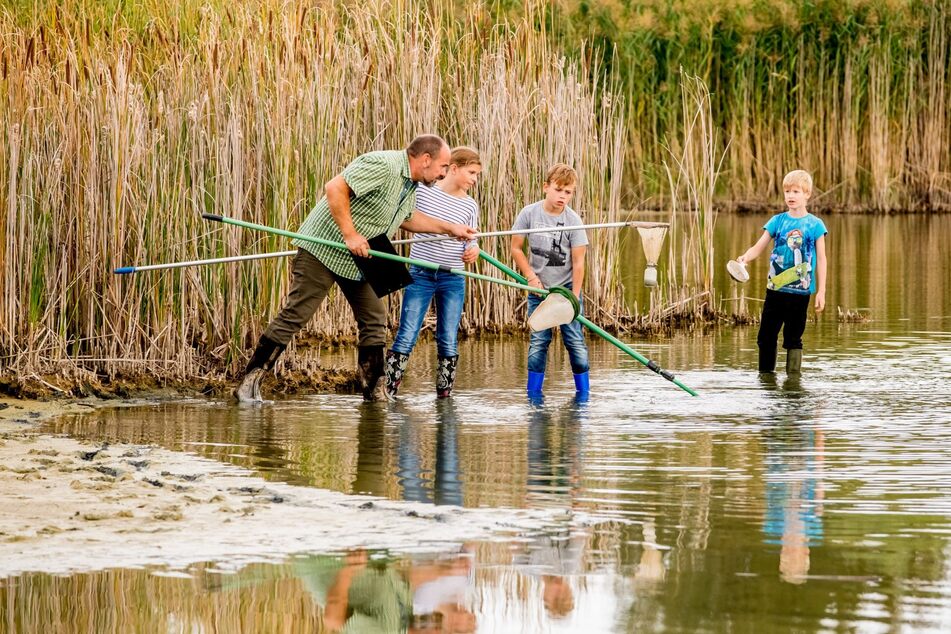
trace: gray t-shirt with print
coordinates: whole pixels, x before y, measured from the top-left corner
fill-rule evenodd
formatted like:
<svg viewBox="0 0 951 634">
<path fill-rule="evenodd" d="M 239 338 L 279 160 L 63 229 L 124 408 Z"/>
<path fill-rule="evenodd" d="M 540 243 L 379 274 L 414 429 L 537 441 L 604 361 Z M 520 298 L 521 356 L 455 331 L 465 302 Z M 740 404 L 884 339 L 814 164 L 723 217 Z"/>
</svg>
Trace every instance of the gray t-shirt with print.
<svg viewBox="0 0 951 634">
<path fill-rule="evenodd" d="M 527 234 L 529 250 L 528 256 L 530 265 L 546 288 L 553 286 L 565 286 L 572 281 L 571 248 L 588 245 L 588 241 L 585 230 L 578 230 L 543 232 Z M 542 200 L 522 208 L 513 225 L 513 230 L 521 230 L 554 227 L 579 226 L 583 224 L 580 217 L 568 206 L 562 213 L 555 215 L 549 214 L 544 209 Z"/>
</svg>

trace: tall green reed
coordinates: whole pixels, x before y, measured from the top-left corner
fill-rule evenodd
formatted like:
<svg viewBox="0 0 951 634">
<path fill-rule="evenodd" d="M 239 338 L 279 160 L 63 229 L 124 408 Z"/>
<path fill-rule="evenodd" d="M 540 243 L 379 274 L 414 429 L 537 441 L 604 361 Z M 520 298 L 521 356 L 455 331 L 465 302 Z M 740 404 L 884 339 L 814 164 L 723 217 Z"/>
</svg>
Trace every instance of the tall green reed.
<svg viewBox="0 0 951 634">
<path fill-rule="evenodd" d="M 762 2 L 707 0 L 640 0 L 625 3 L 564 0 L 559 3 L 556 38 L 567 48 L 580 41 L 596 42 L 614 58 L 628 106 L 630 198 L 664 194 L 667 188 L 663 165 L 666 154 L 659 141 L 683 129 L 677 79 L 681 68 L 702 79 L 711 91 L 713 118 L 731 144 L 718 190 L 719 202 L 773 201 L 781 192 L 782 173 L 798 166 L 814 172 L 822 206 L 895 210 L 951 209 L 951 124 L 947 114 L 951 69 L 951 4 L 937 0 L 823 0 L 805 3 L 792 0 L 769 0 Z"/>
</svg>

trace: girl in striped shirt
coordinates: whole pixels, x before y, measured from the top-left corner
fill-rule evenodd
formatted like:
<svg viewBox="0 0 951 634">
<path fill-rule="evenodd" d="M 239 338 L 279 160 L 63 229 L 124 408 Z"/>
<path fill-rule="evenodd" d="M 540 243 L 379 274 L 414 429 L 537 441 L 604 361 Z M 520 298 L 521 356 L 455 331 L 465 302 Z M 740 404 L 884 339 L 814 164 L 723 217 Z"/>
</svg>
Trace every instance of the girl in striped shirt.
<svg viewBox="0 0 951 634">
<path fill-rule="evenodd" d="M 437 322 L 436 331 L 438 361 L 436 387 L 438 397 L 450 397 L 454 381 L 458 357 L 457 336 L 465 295 L 465 278 L 445 271 L 435 271 L 411 265 L 409 269 L 414 282 L 404 290 L 399 329 L 393 344 L 386 357 L 387 392 L 391 397 L 396 394 L 431 302 L 435 296 Z M 476 228 L 479 212 L 478 204 L 467 193 L 476 182 L 482 170 L 479 154 L 472 148 L 461 146 L 452 150 L 450 167 L 447 176 L 431 187 L 421 186 L 416 190 L 416 209 L 426 215 Z M 473 241 L 440 240 L 412 245 L 409 257 L 460 269 L 478 259 L 479 246 Z M 430 237 L 430 234 L 416 234 L 420 238 Z"/>
</svg>

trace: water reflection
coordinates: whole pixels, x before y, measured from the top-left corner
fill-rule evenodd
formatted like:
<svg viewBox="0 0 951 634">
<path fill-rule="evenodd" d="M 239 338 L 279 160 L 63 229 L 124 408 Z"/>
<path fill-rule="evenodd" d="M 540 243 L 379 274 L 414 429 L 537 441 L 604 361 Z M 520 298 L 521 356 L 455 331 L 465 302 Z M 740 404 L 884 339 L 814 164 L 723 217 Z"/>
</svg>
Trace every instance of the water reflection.
<svg viewBox="0 0 951 634">
<path fill-rule="evenodd" d="M 822 503 L 824 496 L 821 473 L 824 456 L 824 437 L 821 429 L 794 420 L 767 427 L 764 432 L 766 499 L 766 512 L 763 530 L 768 544 L 780 544 L 779 570 L 782 580 L 794 584 L 805 583 L 810 567 L 810 548 L 822 542 Z"/>
<path fill-rule="evenodd" d="M 579 491 L 582 469 L 582 430 L 587 418 L 587 404 L 583 401 L 574 401 L 571 405 L 560 408 L 546 408 L 541 400 L 536 399 L 532 402 L 528 420 L 527 437 L 527 487 L 529 499 L 536 503 L 571 507 Z"/>
<path fill-rule="evenodd" d="M 297 558 L 290 564 L 281 566 L 252 566 L 234 575 L 215 577 L 214 589 L 219 592 L 258 586 L 264 587 L 278 579 L 297 579 L 310 595 L 320 615 L 323 628 L 332 632 L 374 633 L 405 632 L 412 634 L 435 632 L 455 632 L 461 634 L 476 631 L 477 619 L 468 604 L 475 577 L 473 560 L 474 545 L 464 545 L 459 551 L 435 556 L 397 557 L 382 551 L 355 550 L 342 555 L 316 555 Z"/>
<path fill-rule="evenodd" d="M 386 419 L 385 412 L 378 403 L 361 403 L 358 407 L 358 419 L 356 445 L 356 464 L 355 475 L 349 491 L 356 493 L 385 496 L 387 492 L 386 482 L 388 477 L 384 463 L 386 452 Z"/>
<path fill-rule="evenodd" d="M 475 545 L 475 555 L 463 561 L 369 552 L 365 564 L 342 556 L 309 558 L 230 576 L 193 573 L 197 578 L 249 584 L 248 575 L 273 575 L 260 582 L 214 593 L 187 580 L 160 580 L 141 571 L 120 571 L 58 579 L 30 575 L 5 582 L 0 603 L 44 626 L 44 612 L 90 611 L 115 599 L 134 604 L 130 596 L 165 596 L 169 611 L 211 629 L 212 618 L 258 604 L 287 617 L 282 622 L 247 613 L 219 631 L 321 631 L 328 593 L 344 567 L 369 584 L 391 584 L 395 617 L 404 629 L 456 622 L 485 631 L 776 631 L 946 629 L 951 625 L 951 443 L 951 383 L 946 369 L 951 358 L 951 251 L 942 247 L 951 218 L 834 218 L 829 306 L 870 307 L 872 323 L 840 324 L 826 314 L 810 330 L 810 352 L 801 377 L 755 376 L 755 328 L 726 328 L 634 342 L 637 349 L 676 371 L 703 396 L 690 400 L 612 348 L 590 339 L 594 391 L 589 403 L 572 402 L 570 377 L 553 377 L 543 402 L 524 401 L 524 340 L 465 340 L 457 395 L 438 403 L 423 387 L 393 404 L 361 404 L 358 398 L 316 395 L 244 412 L 218 403 L 172 403 L 103 411 L 58 421 L 49 429 L 96 440 L 156 443 L 251 467 L 271 478 L 341 491 L 435 504 L 562 508 L 567 518 L 586 512 L 615 520 L 582 529 L 565 519 L 541 535 L 513 535 L 509 541 Z M 717 254 L 735 254 L 722 243 L 744 243 L 757 219 L 730 218 L 719 224 Z M 121 631 L 175 631 L 143 616 L 144 626 Z M 436 566 L 431 581 L 411 581 L 425 566 Z M 868 261 L 869 244 L 887 257 Z M 347 612 L 362 603 L 346 592 Z M 758 276 L 745 290 L 759 297 Z M 424 361 L 410 372 L 431 373 Z M 88 631 L 110 630 L 93 621 Z"/>
<path fill-rule="evenodd" d="M 570 615 L 575 607 L 575 586 L 581 582 L 586 571 L 585 556 L 590 535 L 586 532 L 575 529 L 564 529 L 557 532 L 546 533 L 535 537 L 524 544 L 524 548 L 513 556 L 513 565 L 517 571 L 535 581 L 534 588 L 540 594 L 547 616 L 554 619 L 563 619 Z"/>
<path fill-rule="evenodd" d="M 431 453 L 426 427 L 420 419 L 414 416 L 398 403 L 391 408 L 390 418 L 398 427 L 398 476 L 403 498 L 408 501 L 427 502 L 442 505 L 463 505 L 461 469 L 458 452 L 459 419 L 456 403 L 451 399 L 440 399 L 435 402 L 436 427 L 434 443 L 435 449 L 434 468 L 432 472 L 424 466 Z"/>
</svg>

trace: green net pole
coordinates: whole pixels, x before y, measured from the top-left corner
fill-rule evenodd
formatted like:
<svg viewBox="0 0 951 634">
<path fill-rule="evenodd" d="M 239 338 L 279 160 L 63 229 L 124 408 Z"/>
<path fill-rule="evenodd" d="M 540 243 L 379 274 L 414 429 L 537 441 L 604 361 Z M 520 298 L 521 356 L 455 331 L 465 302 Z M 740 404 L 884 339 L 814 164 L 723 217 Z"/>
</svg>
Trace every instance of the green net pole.
<svg viewBox="0 0 951 634">
<path fill-rule="evenodd" d="M 629 346 L 601 328 L 583 316 L 578 316 L 577 321 L 602 338 L 615 346 L 654 372 L 667 379 L 692 396 L 698 396 L 696 392 L 681 382 L 670 372 L 662 368 L 653 361 L 648 359 Z M 527 281 L 523 276 L 483 250 L 480 250 L 480 258 L 488 262 L 503 272 L 522 283 Z"/>
<path fill-rule="evenodd" d="M 418 266 L 433 270 L 439 270 L 462 276 L 502 285 L 546 296 L 550 293 L 546 289 L 541 289 L 528 285 L 523 282 L 513 282 L 460 269 L 455 269 L 424 261 L 378 251 L 372 249 L 367 251 L 371 256 Z M 345 244 L 272 227 L 230 218 L 213 214 L 201 214 L 205 219 L 254 230 L 260 231 L 344 250 L 349 251 Z"/>
</svg>

